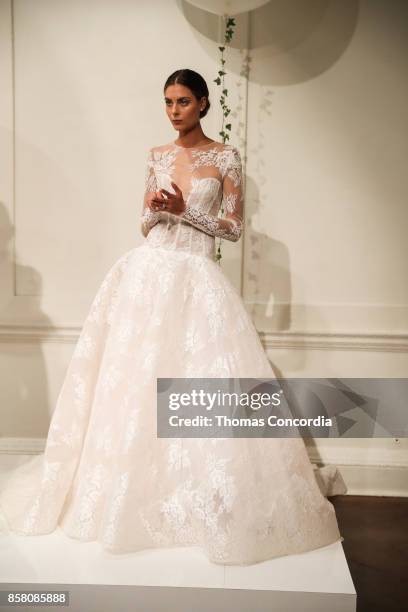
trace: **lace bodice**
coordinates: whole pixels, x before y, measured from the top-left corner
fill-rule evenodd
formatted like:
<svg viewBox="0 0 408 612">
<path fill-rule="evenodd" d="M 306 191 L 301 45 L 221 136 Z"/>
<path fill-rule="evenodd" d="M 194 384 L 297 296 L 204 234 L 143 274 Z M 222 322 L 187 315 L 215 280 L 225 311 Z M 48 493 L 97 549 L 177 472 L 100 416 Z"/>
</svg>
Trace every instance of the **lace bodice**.
<svg viewBox="0 0 408 612">
<path fill-rule="evenodd" d="M 147 163 L 144 200 L 141 221 L 141 230 L 150 246 L 159 246 L 167 248 L 185 250 L 212 258 L 215 258 L 215 236 L 236 242 L 240 237 L 243 227 L 243 206 L 242 171 L 240 155 L 236 148 L 215 141 L 198 147 L 184 148 L 174 143 L 152 148 L 149 152 Z M 186 206 L 185 211 L 178 215 L 165 211 L 152 211 L 147 204 L 148 193 L 163 188 L 173 193 L 172 180 L 181 189 Z M 223 216 L 218 216 L 222 206 L 224 210 Z"/>
</svg>

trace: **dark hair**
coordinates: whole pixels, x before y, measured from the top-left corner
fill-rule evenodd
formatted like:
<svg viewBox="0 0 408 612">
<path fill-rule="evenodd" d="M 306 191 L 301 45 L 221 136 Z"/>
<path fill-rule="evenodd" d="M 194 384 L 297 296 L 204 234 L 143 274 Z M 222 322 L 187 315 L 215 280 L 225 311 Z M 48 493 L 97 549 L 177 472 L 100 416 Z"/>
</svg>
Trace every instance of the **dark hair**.
<svg viewBox="0 0 408 612">
<path fill-rule="evenodd" d="M 209 94 L 208 88 L 205 79 L 198 73 L 189 69 L 181 69 L 174 72 L 168 77 L 164 86 L 164 93 L 168 86 L 175 84 L 183 85 L 190 89 L 198 101 L 205 95 L 207 101 L 206 106 L 200 113 L 200 118 L 204 117 L 207 113 L 210 107 Z"/>
</svg>

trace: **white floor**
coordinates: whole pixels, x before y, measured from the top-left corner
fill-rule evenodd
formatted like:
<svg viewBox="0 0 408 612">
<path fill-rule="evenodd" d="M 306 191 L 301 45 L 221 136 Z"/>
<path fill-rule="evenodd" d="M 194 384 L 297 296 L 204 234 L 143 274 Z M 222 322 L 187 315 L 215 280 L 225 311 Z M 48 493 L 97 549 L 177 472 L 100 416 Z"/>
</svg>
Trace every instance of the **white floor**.
<svg viewBox="0 0 408 612">
<path fill-rule="evenodd" d="M 240 612 L 272 610 L 277 611 L 356 612 L 356 595 L 341 542 L 306 553 L 277 558 L 250 566 L 221 566 L 210 563 L 199 548 L 178 548 L 153 550 L 123 555 L 112 555 L 104 551 L 97 542 L 84 543 L 67 537 L 58 529 L 48 536 L 18 536 L 6 533 L 0 536 L 0 590 L 15 588 L 59 588 L 70 591 L 70 612 L 140 611 L 149 612 L 162 610 L 182 612 L 194 610 L 198 612 L 229 611 Z M 0 457 L 0 470 L 4 470 L 25 459 L 9 455 Z M 35 607 L 37 611 L 57 608 Z M 17 609 L 0 605 L 0 610 Z"/>
</svg>

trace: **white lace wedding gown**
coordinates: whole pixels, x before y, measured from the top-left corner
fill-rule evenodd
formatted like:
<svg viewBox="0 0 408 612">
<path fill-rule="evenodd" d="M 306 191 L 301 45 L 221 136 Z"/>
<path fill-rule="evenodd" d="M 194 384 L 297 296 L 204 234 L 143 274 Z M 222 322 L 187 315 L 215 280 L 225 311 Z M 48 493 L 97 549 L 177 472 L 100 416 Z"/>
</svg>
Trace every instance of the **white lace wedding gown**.
<svg viewBox="0 0 408 612">
<path fill-rule="evenodd" d="M 341 540 L 334 508 L 319 485 L 301 438 L 277 439 L 172 439 L 156 438 L 156 377 L 275 377 L 252 322 L 238 293 L 215 261 L 215 235 L 236 242 L 242 233 L 243 208 L 241 162 L 236 148 L 214 142 L 200 147 L 183 148 L 173 143 L 150 150 L 146 180 L 146 191 L 141 226 L 145 241 L 122 256 L 107 273 L 91 305 L 64 380 L 50 424 L 45 452 L 13 470 L 0 495 L 0 504 L 6 529 L 21 535 L 47 534 L 59 526 L 67 536 L 85 541 L 98 540 L 105 549 L 117 553 L 155 547 L 200 546 L 212 562 L 226 564 L 250 564 L 278 556 L 307 551 Z M 188 206 L 181 216 L 151 211 L 146 204 L 146 194 L 163 187 L 172 192 L 171 180 L 179 184 Z M 218 217 L 222 199 L 226 216 Z"/>
</svg>

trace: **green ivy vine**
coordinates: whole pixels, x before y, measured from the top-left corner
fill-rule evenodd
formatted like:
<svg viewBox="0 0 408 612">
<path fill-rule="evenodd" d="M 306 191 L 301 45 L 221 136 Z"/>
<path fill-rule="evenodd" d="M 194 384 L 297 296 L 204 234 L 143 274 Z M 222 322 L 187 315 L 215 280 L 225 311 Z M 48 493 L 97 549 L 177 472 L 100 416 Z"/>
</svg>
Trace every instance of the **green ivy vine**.
<svg viewBox="0 0 408 612">
<path fill-rule="evenodd" d="M 233 36 L 236 23 L 234 18 L 228 16 L 224 16 L 225 23 L 224 38 L 224 44 L 218 47 L 220 54 L 220 67 L 217 78 L 213 80 L 221 89 L 219 101 L 222 111 L 222 125 L 219 134 L 221 137 L 224 144 L 230 139 L 231 127 L 231 123 L 229 119 L 227 124 L 226 122 L 227 118 L 231 111 L 231 109 L 228 105 L 227 96 L 228 98 L 228 90 L 225 84 L 225 77 L 226 73 L 225 68 L 226 61 L 224 57 L 224 53 Z M 220 265 L 221 257 L 221 238 L 219 238 L 218 248 L 216 254 L 215 259 Z M 223 204 L 221 204 L 221 215 L 224 214 Z"/>
</svg>

